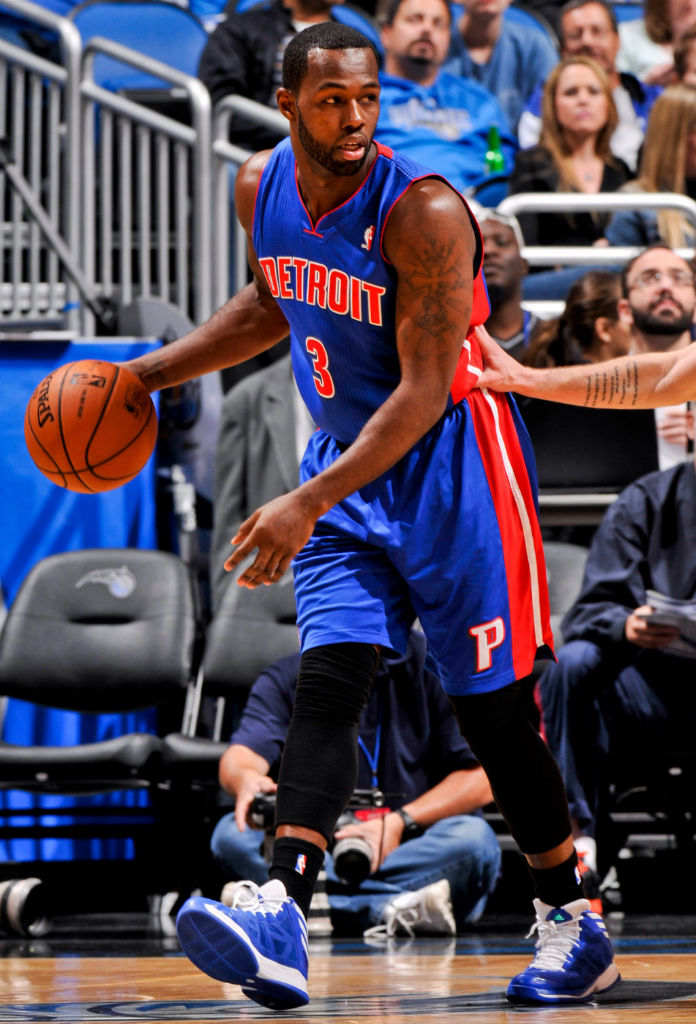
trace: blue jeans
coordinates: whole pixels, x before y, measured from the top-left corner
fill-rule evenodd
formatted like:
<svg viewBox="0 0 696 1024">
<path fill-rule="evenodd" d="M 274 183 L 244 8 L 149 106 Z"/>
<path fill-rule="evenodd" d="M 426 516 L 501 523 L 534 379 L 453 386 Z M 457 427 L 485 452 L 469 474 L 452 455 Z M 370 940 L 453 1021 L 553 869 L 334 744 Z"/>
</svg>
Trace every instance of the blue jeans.
<svg viewBox="0 0 696 1024">
<path fill-rule="evenodd" d="M 499 876 L 501 853 L 496 835 L 484 819 L 473 814 L 447 817 L 429 827 L 423 835 L 398 847 L 386 857 L 381 868 L 357 887 L 350 887 L 336 877 L 331 856 L 327 853 L 324 866 L 327 874 L 327 892 L 333 926 L 343 934 L 360 934 L 367 928 L 380 922 L 383 909 L 392 898 L 405 891 L 415 891 L 443 878 L 449 880 L 454 916 L 458 929 L 479 919 Z M 231 812 L 218 821 L 211 840 L 211 851 L 233 879 L 248 879 L 262 886 L 268 879 L 268 866 L 262 854 L 263 832 L 248 829 L 240 834 Z"/>
<path fill-rule="evenodd" d="M 690 748 L 696 724 L 696 694 L 693 686 L 696 663 L 690 659 L 655 651 L 635 649 L 630 664 L 613 659 L 592 642 L 574 639 L 558 650 L 558 662 L 547 665 L 538 683 L 543 725 L 548 745 L 558 764 L 566 787 L 571 815 L 586 835 L 595 836 L 598 813 L 611 780 L 608 776 L 609 753 L 620 754 L 624 765 L 640 767 L 653 752 Z"/>
</svg>

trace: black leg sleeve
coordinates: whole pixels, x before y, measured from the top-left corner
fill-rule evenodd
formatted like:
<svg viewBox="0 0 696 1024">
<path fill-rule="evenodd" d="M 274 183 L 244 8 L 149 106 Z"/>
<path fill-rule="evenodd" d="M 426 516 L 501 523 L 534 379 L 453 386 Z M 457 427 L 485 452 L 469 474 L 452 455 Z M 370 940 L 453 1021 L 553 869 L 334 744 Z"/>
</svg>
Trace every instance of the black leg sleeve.
<svg viewBox="0 0 696 1024">
<path fill-rule="evenodd" d="M 571 826 L 564 784 L 557 765 L 547 746 L 528 720 L 522 701 L 520 683 L 514 683 L 497 691 L 450 698 L 461 730 L 487 774 L 498 806 L 522 852 L 526 854 L 543 853 L 558 846 L 571 835 Z"/>
<path fill-rule="evenodd" d="M 302 657 L 293 713 L 282 758 L 276 807 L 276 825 L 289 824 L 302 826 L 319 832 L 329 841 L 333 835 L 336 822 L 349 800 L 356 785 L 358 770 L 358 726 L 361 714 L 369 698 L 379 659 L 378 651 L 369 644 L 343 643 L 310 649 Z"/>
</svg>

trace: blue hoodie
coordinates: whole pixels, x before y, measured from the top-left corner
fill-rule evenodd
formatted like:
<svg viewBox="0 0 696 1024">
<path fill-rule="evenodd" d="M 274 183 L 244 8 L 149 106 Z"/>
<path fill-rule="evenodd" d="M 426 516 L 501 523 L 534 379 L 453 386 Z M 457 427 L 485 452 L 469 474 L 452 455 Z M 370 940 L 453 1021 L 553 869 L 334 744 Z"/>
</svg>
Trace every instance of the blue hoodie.
<svg viewBox="0 0 696 1024">
<path fill-rule="evenodd" d="M 411 80 L 380 73 L 381 93 L 381 111 L 375 135 L 378 141 L 445 176 L 461 192 L 487 179 L 485 160 L 488 130 L 494 123 L 499 129 L 506 174 L 511 171 L 517 146 L 497 99 L 484 87 L 442 71 L 432 85 L 425 87 Z"/>
</svg>

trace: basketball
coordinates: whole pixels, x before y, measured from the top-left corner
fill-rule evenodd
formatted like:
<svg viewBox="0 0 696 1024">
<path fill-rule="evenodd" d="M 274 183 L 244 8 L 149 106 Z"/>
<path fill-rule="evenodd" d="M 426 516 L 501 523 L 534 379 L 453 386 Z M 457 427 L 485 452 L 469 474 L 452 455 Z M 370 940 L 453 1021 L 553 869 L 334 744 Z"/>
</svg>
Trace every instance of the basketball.
<svg viewBox="0 0 696 1024">
<path fill-rule="evenodd" d="M 141 470 L 153 452 L 157 436 L 157 416 L 149 392 L 131 371 L 110 362 L 90 359 L 65 364 L 46 376 L 35 389 L 27 406 L 24 425 L 25 439 L 29 453 L 37 468 L 51 481 L 71 491 L 82 493 L 97 493 L 111 490 L 132 480 Z"/>
</svg>

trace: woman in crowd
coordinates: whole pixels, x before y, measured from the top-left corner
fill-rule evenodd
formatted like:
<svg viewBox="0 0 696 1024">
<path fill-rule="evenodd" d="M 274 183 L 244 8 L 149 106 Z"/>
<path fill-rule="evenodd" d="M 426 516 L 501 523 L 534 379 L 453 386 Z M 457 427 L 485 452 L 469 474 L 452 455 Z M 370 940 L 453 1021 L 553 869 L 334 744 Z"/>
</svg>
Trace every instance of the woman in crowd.
<svg viewBox="0 0 696 1024">
<path fill-rule="evenodd" d="M 564 310 L 559 317 L 542 323 L 538 326 L 526 351 L 519 360 L 525 364 L 541 368 L 603 361 L 629 352 L 631 343 L 630 328 L 619 316 L 618 305 L 621 294 L 620 276 L 614 272 L 599 270 L 587 272 L 575 282 L 568 293 Z"/>
<path fill-rule="evenodd" d="M 617 69 L 622 72 L 628 72 L 647 84 L 668 85 L 674 80 L 674 49 L 685 32 L 696 24 L 696 0 L 644 0 L 644 17 L 638 19 L 626 20 L 618 24 L 621 43 L 617 58 Z"/>
<path fill-rule="evenodd" d="M 525 192 L 574 192 L 594 193 L 615 191 L 628 179 L 629 173 L 625 165 L 610 153 L 610 140 L 617 123 L 617 114 L 607 77 L 596 61 L 584 56 L 575 56 L 561 61 L 550 74 L 544 90 L 541 134 L 538 146 L 518 152 L 510 183 L 510 194 Z M 594 213 L 559 213 L 520 214 L 519 219 L 526 245 L 591 245 L 603 235 L 608 220 Z"/>
<path fill-rule="evenodd" d="M 646 193 L 678 193 L 696 199 L 696 87 L 679 84 L 670 87 L 657 99 L 650 113 L 637 179 L 624 187 L 624 191 L 634 191 Z M 610 244 L 644 247 L 654 242 L 663 242 L 674 248 L 693 246 L 696 242 L 696 228 L 678 211 L 645 209 L 615 212 L 605 234 Z"/>
</svg>

